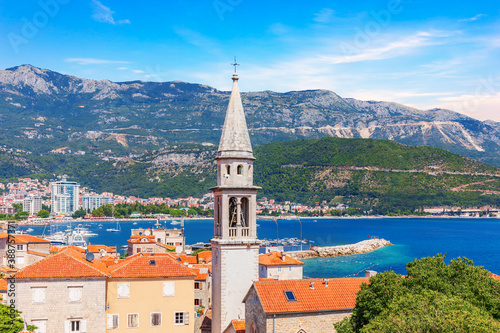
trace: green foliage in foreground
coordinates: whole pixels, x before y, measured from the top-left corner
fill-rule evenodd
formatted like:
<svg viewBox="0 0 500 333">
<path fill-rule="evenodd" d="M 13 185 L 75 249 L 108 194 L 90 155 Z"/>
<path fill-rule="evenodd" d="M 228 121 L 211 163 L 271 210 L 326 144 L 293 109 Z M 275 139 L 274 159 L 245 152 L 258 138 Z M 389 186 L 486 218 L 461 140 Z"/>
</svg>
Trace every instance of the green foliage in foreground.
<svg viewBox="0 0 500 333">
<path fill-rule="evenodd" d="M 425 258 L 407 264 L 408 277 L 398 275 L 391 271 L 378 274 L 370 279 L 370 285 L 363 285 L 357 296 L 356 303 L 352 317 L 334 325 L 338 333 L 364 332 L 500 332 L 500 282 L 493 279 L 488 271 L 481 267 L 475 266 L 471 260 L 464 258 L 453 259 L 447 266 L 445 256 L 439 255 Z"/>
<path fill-rule="evenodd" d="M 8 305 L 0 304 L 0 332 L 5 333 L 17 333 L 23 330 L 24 324 L 20 316 L 21 312 L 16 310 L 14 313 L 14 320 L 11 316 L 11 309 Z M 37 328 L 32 325 L 27 325 L 27 329 L 33 331 Z"/>
</svg>

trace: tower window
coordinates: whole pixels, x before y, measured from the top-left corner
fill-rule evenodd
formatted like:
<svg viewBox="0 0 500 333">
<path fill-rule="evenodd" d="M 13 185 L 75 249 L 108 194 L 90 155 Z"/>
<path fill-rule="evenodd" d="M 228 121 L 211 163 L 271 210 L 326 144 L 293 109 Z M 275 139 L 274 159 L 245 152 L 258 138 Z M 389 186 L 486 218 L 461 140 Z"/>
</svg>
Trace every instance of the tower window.
<svg viewBox="0 0 500 333">
<path fill-rule="evenodd" d="M 227 171 L 227 174 L 230 175 L 230 165 L 227 165 L 226 167 Z"/>
<path fill-rule="evenodd" d="M 242 165 L 238 165 L 237 170 L 237 174 L 240 175 L 242 174 L 243 166 Z"/>
<path fill-rule="evenodd" d="M 229 200 L 229 227 L 236 227 L 237 223 L 237 200 L 235 197 L 231 197 Z"/>
<path fill-rule="evenodd" d="M 249 216 L 249 202 L 248 198 L 245 197 L 241 199 L 240 219 L 242 227 L 246 227 L 245 228 L 249 226 L 248 220 Z"/>
</svg>

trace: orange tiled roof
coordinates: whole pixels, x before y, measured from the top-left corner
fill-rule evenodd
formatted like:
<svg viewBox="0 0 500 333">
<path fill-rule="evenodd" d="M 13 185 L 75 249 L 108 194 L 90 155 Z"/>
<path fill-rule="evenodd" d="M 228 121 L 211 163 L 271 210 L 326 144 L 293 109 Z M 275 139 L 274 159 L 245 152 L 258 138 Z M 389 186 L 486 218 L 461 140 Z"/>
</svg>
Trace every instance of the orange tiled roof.
<svg viewBox="0 0 500 333">
<path fill-rule="evenodd" d="M 41 260 L 23 268 L 18 271 L 15 276 L 18 279 L 33 278 L 31 279 L 54 278 L 77 278 L 100 277 L 107 277 L 107 272 L 105 266 L 96 262 L 90 262 L 86 261 L 82 254 L 70 248 L 68 248 L 55 254 L 48 256 Z"/>
<path fill-rule="evenodd" d="M 259 277 L 259 281 L 274 281 L 277 279 L 271 278 L 263 278 Z"/>
<path fill-rule="evenodd" d="M 141 236 L 143 237 L 130 239 L 127 241 L 130 243 L 156 243 L 155 239 L 145 236 Z M 143 241 L 143 239 L 148 239 L 145 241 Z"/>
<path fill-rule="evenodd" d="M 292 265 L 304 265 L 304 263 L 303 262 L 293 258 L 289 255 L 285 255 L 285 259 L 283 262 L 283 256 L 281 252 L 275 251 L 273 251 L 268 253 L 260 255 L 259 258 L 259 263 L 260 265 L 269 266 Z"/>
<path fill-rule="evenodd" d="M 131 235 L 131 237 L 129 238 L 134 239 L 144 238 L 153 239 L 154 241 L 155 237 L 154 235 Z"/>
<path fill-rule="evenodd" d="M 179 261 L 182 263 L 186 262 L 189 264 L 197 264 L 197 258 L 194 256 L 189 256 L 184 254 L 172 253 L 171 255 L 178 261 Z"/>
<path fill-rule="evenodd" d="M 157 245 L 161 247 L 165 248 L 169 250 L 174 250 L 177 248 L 174 246 L 168 245 L 156 242 Z"/>
<path fill-rule="evenodd" d="M 236 333 L 245 333 L 245 320 L 243 319 L 237 319 L 239 320 L 234 319 L 233 321 L 232 319 L 232 325 Z"/>
<path fill-rule="evenodd" d="M 6 280 L 4 279 L 0 279 L 0 291 L 5 291 L 9 288 L 7 288 L 8 284 Z"/>
<path fill-rule="evenodd" d="M 254 282 L 253 288 L 256 290 L 265 312 L 268 313 L 287 313 L 311 311 L 325 311 L 339 309 L 350 309 L 354 308 L 356 301 L 356 293 L 360 290 L 362 283 L 368 283 L 370 278 L 338 278 L 329 280 L 327 286 L 324 279 L 281 280 L 279 281 Z M 296 301 L 288 301 L 285 295 L 284 291 L 293 291 Z M 311 289 L 311 283 L 314 283 L 314 289 Z"/>
<path fill-rule="evenodd" d="M 119 261 L 124 259 L 119 259 L 114 255 L 107 255 L 105 256 L 97 259 L 95 260 L 103 264 L 107 267 L 117 264 Z M 118 260 L 118 262 L 116 263 L 115 264 L 115 260 Z"/>
<path fill-rule="evenodd" d="M 210 263 L 212 260 L 212 252 L 210 251 L 203 251 L 198 253 L 198 260 L 200 261 L 204 261 L 206 263 Z"/>
<path fill-rule="evenodd" d="M 8 236 L 8 234 L 4 232 L 0 232 L 0 239 L 3 238 L 7 238 Z"/>
<path fill-rule="evenodd" d="M 154 254 L 146 255 L 139 253 L 128 258 L 109 268 L 111 277 L 116 278 L 156 277 L 194 277 L 196 274 L 191 271 L 190 269 L 179 263 L 166 253 L 164 255 Z M 155 261 L 154 265 L 149 264 L 151 260 Z"/>
<path fill-rule="evenodd" d="M 19 269 L 12 267 L 14 268 L 12 268 L 8 266 L 1 266 L 0 268 L 0 272 L 7 273 L 9 273 L 17 271 Z"/>
<path fill-rule="evenodd" d="M 49 243 L 51 242 L 42 238 L 26 234 L 19 235 L 15 234 L 16 235 L 12 235 L 14 240 L 14 243 Z"/>
<path fill-rule="evenodd" d="M 82 248 L 76 246 L 70 245 L 62 245 L 58 246 L 51 246 L 49 252 L 52 254 L 58 253 L 67 249 L 71 249 L 77 252 L 81 253 L 85 253 L 85 250 Z"/>
<path fill-rule="evenodd" d="M 97 245 L 89 244 L 88 243 L 87 250 L 88 252 L 97 253 L 102 249 L 109 253 L 116 253 L 117 251 L 116 246 Z"/>
<path fill-rule="evenodd" d="M 492 278 L 496 279 L 496 280 L 500 281 L 500 276 L 495 274 L 491 273 Z"/>
</svg>

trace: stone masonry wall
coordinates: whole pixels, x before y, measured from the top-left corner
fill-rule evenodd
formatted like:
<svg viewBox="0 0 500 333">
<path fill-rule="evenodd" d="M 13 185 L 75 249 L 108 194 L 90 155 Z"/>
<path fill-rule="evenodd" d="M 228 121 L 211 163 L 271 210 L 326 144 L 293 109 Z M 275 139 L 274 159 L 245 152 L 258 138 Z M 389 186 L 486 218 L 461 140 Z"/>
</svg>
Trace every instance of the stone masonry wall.
<svg viewBox="0 0 500 333">
<path fill-rule="evenodd" d="M 352 312 L 348 310 L 340 310 L 332 312 L 317 314 L 290 314 L 284 315 L 280 314 L 274 319 L 275 333 L 293 333 L 297 332 L 301 329 L 308 333 L 336 333 L 333 324 L 339 322 L 346 317 L 350 316 Z M 266 323 L 266 330 L 264 331 L 259 330 L 258 332 L 273 332 L 273 317 L 269 314 Z"/>
</svg>

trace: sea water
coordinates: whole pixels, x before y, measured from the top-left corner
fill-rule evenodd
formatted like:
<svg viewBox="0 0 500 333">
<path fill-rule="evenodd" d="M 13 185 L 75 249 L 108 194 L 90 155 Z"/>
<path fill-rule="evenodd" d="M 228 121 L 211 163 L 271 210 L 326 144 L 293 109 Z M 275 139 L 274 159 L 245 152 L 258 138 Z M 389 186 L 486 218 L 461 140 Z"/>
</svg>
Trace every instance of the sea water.
<svg viewBox="0 0 500 333">
<path fill-rule="evenodd" d="M 328 219 L 302 218 L 302 238 L 313 241 L 315 246 L 330 246 L 355 243 L 375 236 L 388 240 L 394 245 L 381 248 L 370 253 L 348 256 L 325 258 L 305 259 L 304 276 L 311 277 L 331 277 L 364 276 L 364 271 L 368 269 L 378 271 L 392 270 L 399 274 L 406 274 L 406 263 L 422 257 L 433 256 L 438 253 L 447 254 L 446 261 L 461 256 L 473 260 L 476 265 L 480 265 L 495 273 L 500 274 L 500 253 L 497 246 L 500 240 L 500 219 L 487 218 L 335 218 Z M 135 226 L 132 221 L 119 221 L 121 231 L 116 233 L 106 231 L 107 228 L 116 228 L 116 222 L 85 221 L 80 224 L 90 224 L 89 230 L 99 235 L 87 238 L 90 243 L 114 246 L 123 253 L 122 246 L 127 245 L 131 229 L 154 227 L 155 221 L 137 221 Z M 258 220 L 258 238 L 275 239 L 278 233 L 280 238 L 300 238 L 301 224 L 296 220 Z M 185 219 L 185 228 L 186 244 L 194 244 L 198 242 L 208 242 L 213 234 L 213 220 L 195 220 Z M 19 230 L 25 230 L 29 227 L 36 229 L 29 234 L 38 235 L 50 234 L 50 226 L 20 226 Z M 172 224 L 167 221 L 160 221 L 161 227 L 180 228 L 179 224 Z M 58 230 L 64 231 L 70 223 L 57 223 Z M 80 222 L 72 222 L 71 227 L 76 227 Z M 100 230 L 99 224 L 104 225 Z"/>
</svg>

